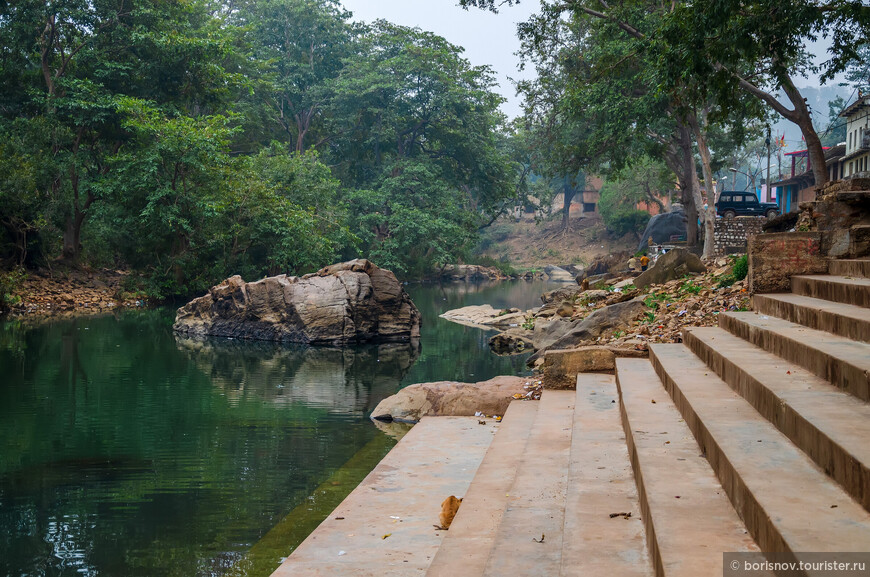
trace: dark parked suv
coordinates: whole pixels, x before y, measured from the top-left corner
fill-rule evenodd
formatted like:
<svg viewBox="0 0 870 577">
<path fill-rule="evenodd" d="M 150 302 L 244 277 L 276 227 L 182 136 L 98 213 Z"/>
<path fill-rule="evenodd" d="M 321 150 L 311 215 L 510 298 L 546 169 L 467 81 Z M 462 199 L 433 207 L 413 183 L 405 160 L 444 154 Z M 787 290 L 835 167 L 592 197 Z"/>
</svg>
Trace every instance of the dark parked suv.
<svg viewBox="0 0 870 577">
<path fill-rule="evenodd" d="M 769 219 L 775 217 L 779 212 L 779 208 L 777 204 L 773 203 L 760 203 L 755 193 L 751 192 L 735 191 L 723 191 L 720 196 L 716 204 L 716 213 L 726 219 L 734 218 L 736 216 L 764 216 Z"/>
</svg>

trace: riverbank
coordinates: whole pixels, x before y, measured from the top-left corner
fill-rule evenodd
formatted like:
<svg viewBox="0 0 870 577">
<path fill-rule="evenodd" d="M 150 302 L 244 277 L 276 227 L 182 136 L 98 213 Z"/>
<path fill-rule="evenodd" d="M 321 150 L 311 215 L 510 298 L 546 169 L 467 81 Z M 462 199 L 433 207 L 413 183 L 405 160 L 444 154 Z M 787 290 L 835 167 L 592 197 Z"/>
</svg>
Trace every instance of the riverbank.
<svg viewBox="0 0 870 577">
<path fill-rule="evenodd" d="M 119 270 L 82 268 L 77 269 L 54 270 L 42 269 L 28 272 L 22 280 L 12 291 L 16 301 L 11 307 L 9 314 L 13 316 L 66 316 L 78 314 L 90 314 L 110 311 L 120 308 L 129 308 L 140 307 L 146 305 L 145 296 L 125 290 L 125 281 L 131 273 Z"/>
</svg>

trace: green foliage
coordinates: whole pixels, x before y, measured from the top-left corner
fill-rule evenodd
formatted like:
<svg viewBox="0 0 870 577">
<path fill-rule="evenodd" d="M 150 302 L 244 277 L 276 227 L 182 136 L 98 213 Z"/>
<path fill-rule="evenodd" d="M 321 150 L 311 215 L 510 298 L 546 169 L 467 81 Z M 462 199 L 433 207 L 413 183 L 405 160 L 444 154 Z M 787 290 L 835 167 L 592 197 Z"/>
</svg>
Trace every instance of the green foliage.
<svg viewBox="0 0 870 577">
<path fill-rule="evenodd" d="M 58 257 L 105 266 L 131 267 L 141 274 L 135 288 L 157 298 L 196 292 L 234 273 L 252 279 L 268 274 L 309 272 L 345 257 L 366 256 L 406 277 L 420 277 L 439 265 L 460 261 L 475 244 L 478 229 L 508 209 L 520 188 L 517 174 L 525 172 L 505 131 L 491 70 L 473 66 L 461 56 L 461 49 L 430 33 L 378 21 L 372 28 L 350 22 L 350 15 L 336 0 L 267 0 L 226 5 L 202 1 L 131 0 L 121 5 L 110 1 L 46 3 L 26 0 L 0 4 L 0 245 L 0 262 L 39 265 Z"/>
<path fill-rule="evenodd" d="M 531 331 L 535 328 L 535 316 L 527 316 L 521 326 L 523 329 Z"/>
<path fill-rule="evenodd" d="M 647 157 L 642 157 L 624 168 L 614 173 L 601 189 L 599 209 L 605 224 L 610 231 L 620 236 L 629 233 L 640 235 L 651 217 L 648 211 L 636 209 L 639 203 L 645 203 L 649 206 L 657 205 L 661 211 L 664 207 L 659 196 L 672 187 L 673 176 L 666 166 Z"/>
<path fill-rule="evenodd" d="M 739 281 L 745 279 L 748 274 L 748 255 L 743 255 L 733 260 L 731 273 L 724 275 L 720 278 L 717 286 L 720 288 L 730 286 Z"/>
<path fill-rule="evenodd" d="M 24 270 L 17 268 L 7 272 L 0 272 L 0 313 L 8 311 L 13 306 L 19 303 L 21 299 L 19 295 L 15 294 L 21 283 L 26 277 Z"/>
<path fill-rule="evenodd" d="M 696 284 L 690 280 L 683 283 L 679 288 L 679 292 L 685 294 L 690 294 L 697 295 L 705 288 L 701 285 Z"/>
<path fill-rule="evenodd" d="M 748 255 L 745 254 L 735 259 L 733 266 L 732 273 L 736 282 L 745 279 L 748 274 Z"/>
</svg>

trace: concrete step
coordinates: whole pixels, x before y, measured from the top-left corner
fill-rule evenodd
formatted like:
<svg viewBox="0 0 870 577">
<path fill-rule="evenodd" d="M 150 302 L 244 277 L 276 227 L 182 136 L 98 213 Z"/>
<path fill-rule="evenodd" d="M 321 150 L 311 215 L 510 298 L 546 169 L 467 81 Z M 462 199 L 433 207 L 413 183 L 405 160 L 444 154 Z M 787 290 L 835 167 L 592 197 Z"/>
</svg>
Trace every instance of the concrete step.
<svg viewBox="0 0 870 577">
<path fill-rule="evenodd" d="M 640 495 L 641 509 L 651 556 L 658 576 L 677 577 L 721 577 L 723 573 L 723 552 L 759 551 L 758 547 L 739 518 L 686 424 L 648 361 L 643 359 L 616 359 L 616 372 L 619 389 L 623 425 Z"/>
<path fill-rule="evenodd" d="M 870 383 L 867 378 L 870 367 L 870 344 L 852 340 L 826 332 L 809 328 L 781 319 L 752 312 L 733 312 L 720 315 L 720 326 L 735 335 L 765 350 L 802 367 L 864 401 L 870 400 Z"/>
<path fill-rule="evenodd" d="M 417 576 L 424 575 L 446 532 L 436 531 L 433 525 L 438 523 L 442 500 L 451 495 L 461 496 L 465 494 L 498 428 L 493 420 L 483 427 L 475 417 L 425 417 L 411 429 L 380 463 L 313 533 L 292 553 L 271 576 L 276 577 L 309 577 Z"/>
<path fill-rule="evenodd" d="M 651 577 L 654 573 L 647 550 L 637 491 L 621 421 L 616 383 L 612 375 L 582 373 L 577 376 L 576 394 L 561 563 L 561 577 Z M 614 513 L 631 513 L 631 517 L 610 517 Z"/>
<path fill-rule="evenodd" d="M 558 575 L 561 562 L 562 540 L 575 396 L 575 391 L 546 390 L 542 396 L 536 420 L 517 471 L 515 481 L 508 494 L 508 501 L 483 574 L 488 577 Z M 462 575 L 474 575 L 463 571 Z"/>
<path fill-rule="evenodd" d="M 788 293 L 789 294 L 758 294 L 753 297 L 753 309 L 761 314 L 778 317 L 810 328 L 830 332 L 854 340 L 870 342 L 870 308 L 866 308 Z"/>
<path fill-rule="evenodd" d="M 792 292 L 796 294 L 863 307 L 870 307 L 870 278 L 826 275 L 804 275 L 791 277 Z"/>
<path fill-rule="evenodd" d="M 710 327 L 684 331 L 684 344 L 722 379 L 811 458 L 866 509 L 870 510 L 870 430 L 870 405 L 846 393 L 808 371 L 761 349 L 721 329 Z"/>
<path fill-rule="evenodd" d="M 461 575 L 482 575 L 508 500 L 507 495 L 513 484 L 519 464 L 526 452 L 527 441 L 538 411 L 539 401 L 519 401 L 511 403 L 487 452 L 465 495 L 459 510 L 452 524 L 426 573 L 427 577 L 457 577 Z"/>
<path fill-rule="evenodd" d="M 772 552 L 857 552 L 870 550 L 870 514 L 810 459 L 687 348 L 681 345 L 652 345 L 650 359 L 659 377 L 690 428 L 738 513 L 762 550 Z"/>
<path fill-rule="evenodd" d="M 844 259 L 842 260 L 831 260 L 829 263 L 828 273 L 832 275 L 852 277 L 857 277 L 870 278 L 870 259 Z"/>
</svg>

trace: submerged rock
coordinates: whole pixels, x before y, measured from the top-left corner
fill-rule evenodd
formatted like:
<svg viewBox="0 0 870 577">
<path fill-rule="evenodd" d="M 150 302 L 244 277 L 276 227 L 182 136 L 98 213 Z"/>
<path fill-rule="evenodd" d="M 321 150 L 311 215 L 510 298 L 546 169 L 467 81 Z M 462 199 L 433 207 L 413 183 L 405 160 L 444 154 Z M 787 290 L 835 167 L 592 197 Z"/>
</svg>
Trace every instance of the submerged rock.
<svg viewBox="0 0 870 577">
<path fill-rule="evenodd" d="M 312 344 L 340 344 L 371 341 L 403 341 L 420 336 L 421 314 L 392 272 L 379 268 L 368 260 L 358 259 L 323 268 L 318 272 L 300 277 L 281 275 L 246 284 L 238 274 L 209 289 L 209 293 L 178 309 L 173 329 L 178 333 L 189 336 L 215 336 Z"/>
</svg>

